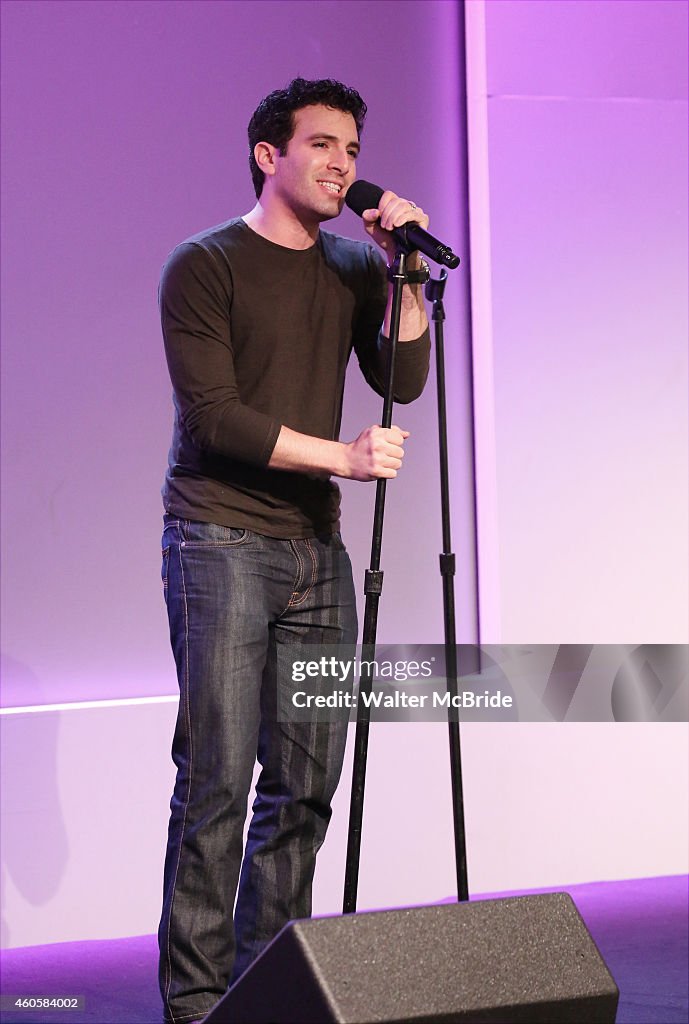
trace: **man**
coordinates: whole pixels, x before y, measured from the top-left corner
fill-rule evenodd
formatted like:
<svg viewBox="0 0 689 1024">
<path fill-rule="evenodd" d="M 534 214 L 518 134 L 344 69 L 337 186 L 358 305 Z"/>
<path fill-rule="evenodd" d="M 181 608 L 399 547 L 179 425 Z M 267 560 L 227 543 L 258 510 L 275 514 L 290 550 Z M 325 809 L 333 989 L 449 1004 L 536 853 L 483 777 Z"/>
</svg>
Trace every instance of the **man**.
<svg viewBox="0 0 689 1024">
<path fill-rule="evenodd" d="M 160 982 L 167 1021 L 189 1023 L 203 1016 L 288 920 L 310 915 L 315 855 L 323 841 L 343 760 L 347 724 L 278 722 L 279 681 L 276 666 L 281 645 L 305 643 L 355 643 L 357 624 L 350 562 L 339 534 L 339 491 L 330 476 L 366 481 L 397 476 L 407 431 L 371 425 L 349 444 L 338 441 L 345 370 L 352 347 L 369 384 L 382 394 L 387 363 L 389 318 L 390 294 L 383 261 L 372 246 L 320 231 L 321 223 L 339 216 L 355 171 L 366 107 L 358 93 L 336 82 L 297 80 L 263 99 L 249 123 L 250 163 L 258 203 L 250 213 L 192 238 L 174 249 L 163 271 L 160 292 L 161 318 L 177 416 L 164 488 L 163 581 L 180 689 L 180 704 L 173 745 L 177 774 L 171 809 L 160 930 Z M 420 285 L 405 285 L 395 383 L 396 401 L 409 402 L 420 394 L 428 371 L 429 336 Z M 427 227 L 424 211 L 386 191 L 377 209 L 365 212 L 366 230 L 391 261 L 395 253 L 390 230 L 412 219 Z M 245 851 L 241 839 L 255 758 L 262 765 Z M 409 270 L 419 269 L 417 253 L 408 260 Z"/>
</svg>

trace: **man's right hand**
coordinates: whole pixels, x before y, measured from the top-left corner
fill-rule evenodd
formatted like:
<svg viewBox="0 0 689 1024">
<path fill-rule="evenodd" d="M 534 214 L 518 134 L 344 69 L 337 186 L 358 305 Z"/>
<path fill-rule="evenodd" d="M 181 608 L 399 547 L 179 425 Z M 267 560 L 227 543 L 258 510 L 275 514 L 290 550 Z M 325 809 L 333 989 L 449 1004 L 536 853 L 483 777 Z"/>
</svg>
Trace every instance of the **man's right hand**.
<svg viewBox="0 0 689 1024">
<path fill-rule="evenodd" d="M 345 478 L 363 481 L 370 481 L 382 478 L 394 478 L 401 467 L 404 454 L 403 443 L 411 434 L 394 425 L 390 428 L 383 428 L 377 425 L 372 425 L 364 430 L 354 441 L 344 445 L 345 471 L 339 474 Z"/>
<path fill-rule="evenodd" d="M 283 425 L 268 464 L 270 468 L 301 472 L 316 476 L 334 476 L 362 481 L 370 481 L 382 478 L 394 478 L 401 466 L 404 453 L 403 444 L 410 434 L 394 425 L 389 429 L 374 425 L 367 428 L 352 442 L 346 443 L 317 438 L 297 432 Z"/>
</svg>

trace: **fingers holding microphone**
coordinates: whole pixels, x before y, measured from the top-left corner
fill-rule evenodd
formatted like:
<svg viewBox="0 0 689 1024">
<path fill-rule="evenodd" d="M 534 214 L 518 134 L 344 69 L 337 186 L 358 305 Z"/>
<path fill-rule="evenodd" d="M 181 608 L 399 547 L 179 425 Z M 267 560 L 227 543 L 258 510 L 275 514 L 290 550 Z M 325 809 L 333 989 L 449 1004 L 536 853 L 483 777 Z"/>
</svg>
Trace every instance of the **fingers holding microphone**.
<svg viewBox="0 0 689 1024">
<path fill-rule="evenodd" d="M 429 225 L 429 218 L 422 209 L 410 200 L 403 198 L 388 190 L 383 193 L 378 206 L 380 226 L 385 230 L 390 232 L 406 223 L 413 222 L 425 228 Z"/>
<path fill-rule="evenodd" d="M 349 186 L 345 195 L 345 203 L 356 214 L 363 218 L 366 231 L 387 254 L 393 253 L 395 246 L 391 233 L 407 252 L 417 250 L 426 257 L 450 269 L 454 269 L 460 265 L 460 258 L 453 253 L 451 246 L 432 236 L 427 230 L 429 219 L 423 210 L 411 200 L 405 199 L 362 179 L 358 179 Z M 391 225 L 390 231 L 385 225 Z"/>
<path fill-rule="evenodd" d="M 381 196 L 377 208 L 370 208 L 363 211 L 362 215 L 367 233 L 375 240 L 380 247 L 387 251 L 394 252 L 395 246 L 394 240 L 391 234 L 394 230 L 412 222 L 424 229 L 428 228 L 429 218 L 422 209 L 410 200 L 401 197 L 388 189 Z"/>
</svg>

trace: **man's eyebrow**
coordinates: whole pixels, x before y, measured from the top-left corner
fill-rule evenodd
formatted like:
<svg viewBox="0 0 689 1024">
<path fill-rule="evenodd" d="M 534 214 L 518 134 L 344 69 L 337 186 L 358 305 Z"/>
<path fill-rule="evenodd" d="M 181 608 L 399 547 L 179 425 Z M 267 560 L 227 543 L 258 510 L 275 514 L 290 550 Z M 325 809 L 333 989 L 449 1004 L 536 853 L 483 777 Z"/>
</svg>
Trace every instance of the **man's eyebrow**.
<svg viewBox="0 0 689 1024">
<path fill-rule="evenodd" d="M 336 142 L 340 141 L 338 136 L 325 133 L 315 133 L 308 137 L 307 136 L 307 141 L 323 140 Z M 360 152 L 361 147 L 359 142 L 356 140 L 347 144 L 347 148 L 356 148 L 357 152 Z"/>
</svg>

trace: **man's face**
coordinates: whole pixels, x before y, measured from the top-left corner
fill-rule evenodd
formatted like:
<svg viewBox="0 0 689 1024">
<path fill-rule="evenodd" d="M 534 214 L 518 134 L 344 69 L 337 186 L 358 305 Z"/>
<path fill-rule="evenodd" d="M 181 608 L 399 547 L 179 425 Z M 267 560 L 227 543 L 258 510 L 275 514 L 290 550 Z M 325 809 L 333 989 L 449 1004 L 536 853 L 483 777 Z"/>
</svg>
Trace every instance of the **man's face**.
<svg viewBox="0 0 689 1024">
<path fill-rule="evenodd" d="M 319 105 L 312 105 L 297 110 L 294 115 L 295 130 L 284 155 L 275 152 L 275 172 L 269 184 L 275 196 L 303 219 L 312 219 L 318 222 L 336 217 L 342 210 L 346 190 L 356 177 L 356 158 L 360 148 L 354 119 L 351 114 Z"/>
</svg>

